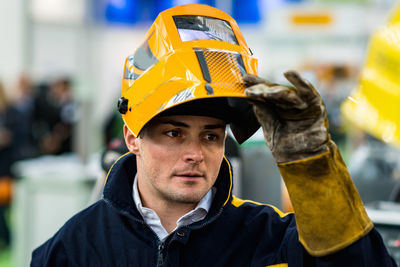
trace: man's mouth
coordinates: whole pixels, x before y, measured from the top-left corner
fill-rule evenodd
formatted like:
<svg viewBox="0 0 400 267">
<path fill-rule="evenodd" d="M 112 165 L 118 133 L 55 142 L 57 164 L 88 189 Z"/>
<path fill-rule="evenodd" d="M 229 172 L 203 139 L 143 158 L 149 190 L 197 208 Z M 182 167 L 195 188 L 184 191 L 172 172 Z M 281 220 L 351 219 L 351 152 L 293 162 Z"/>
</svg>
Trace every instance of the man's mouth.
<svg viewBox="0 0 400 267">
<path fill-rule="evenodd" d="M 176 174 L 175 176 L 181 178 L 194 179 L 198 178 L 202 178 L 204 177 L 203 173 L 195 171 L 190 171 L 188 172 L 181 172 Z"/>
</svg>

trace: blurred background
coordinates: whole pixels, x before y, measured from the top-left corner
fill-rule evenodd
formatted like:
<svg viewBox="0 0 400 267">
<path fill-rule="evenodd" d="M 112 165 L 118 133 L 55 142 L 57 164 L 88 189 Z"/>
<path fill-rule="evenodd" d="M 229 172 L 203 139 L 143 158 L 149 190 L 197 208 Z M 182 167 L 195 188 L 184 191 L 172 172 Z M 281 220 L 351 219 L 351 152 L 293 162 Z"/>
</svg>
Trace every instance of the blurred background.
<svg viewBox="0 0 400 267">
<path fill-rule="evenodd" d="M 199 3 L 215 6 L 231 15 L 238 23 L 249 46 L 259 61 L 259 75 L 274 82 L 285 83 L 282 73 L 290 69 L 297 70 L 315 85 L 326 104 L 330 121 L 331 136 L 338 146 L 371 217 L 381 232 L 392 255 L 400 262 L 400 209 L 397 204 L 400 200 L 400 109 L 398 103 L 400 99 L 400 17 L 395 0 L 201 0 L 196 1 L 170 0 L 2 0 L 0 6 L 0 266 L 28 266 L 32 250 L 53 235 L 66 220 L 101 197 L 102 186 L 108 169 L 114 160 L 126 150 L 121 139 L 122 121 L 116 108 L 120 92 L 124 60 L 138 46 L 147 30 L 160 11 L 180 4 Z M 239 197 L 272 204 L 285 211 L 291 211 L 290 202 L 270 152 L 266 146 L 261 130 L 239 147 L 231 137 L 227 139 L 226 152 L 234 166 L 235 180 L 234 193 Z"/>
</svg>

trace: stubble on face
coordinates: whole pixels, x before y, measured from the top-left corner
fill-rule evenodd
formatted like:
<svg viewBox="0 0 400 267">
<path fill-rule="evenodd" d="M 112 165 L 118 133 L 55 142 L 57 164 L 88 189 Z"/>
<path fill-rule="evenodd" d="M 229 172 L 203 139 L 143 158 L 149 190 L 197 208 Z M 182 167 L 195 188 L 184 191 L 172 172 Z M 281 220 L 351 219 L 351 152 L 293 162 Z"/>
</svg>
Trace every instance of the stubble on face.
<svg viewBox="0 0 400 267">
<path fill-rule="evenodd" d="M 151 192 L 144 192 L 170 203 L 181 204 L 197 204 L 208 192 L 216 180 L 223 157 L 224 151 L 225 125 L 220 128 L 205 131 L 195 123 L 198 117 L 187 120 L 183 120 L 185 124 L 189 125 L 188 129 L 184 128 L 182 136 L 202 136 L 203 131 L 212 136 L 217 135 L 221 140 L 210 144 L 206 142 L 205 149 L 203 148 L 203 155 L 204 159 L 199 163 L 193 164 L 182 159 L 182 153 L 187 153 L 184 149 L 185 144 L 177 137 L 170 140 L 161 135 L 159 140 L 157 136 L 159 128 L 155 127 L 156 139 L 148 130 L 140 142 L 141 150 L 141 154 L 138 160 L 138 171 L 139 169 L 143 172 L 137 174 L 146 179 L 139 179 L 139 187 Z M 214 119 L 206 123 L 217 125 L 221 124 L 219 120 Z M 170 126 L 166 126 L 167 132 Z"/>
</svg>

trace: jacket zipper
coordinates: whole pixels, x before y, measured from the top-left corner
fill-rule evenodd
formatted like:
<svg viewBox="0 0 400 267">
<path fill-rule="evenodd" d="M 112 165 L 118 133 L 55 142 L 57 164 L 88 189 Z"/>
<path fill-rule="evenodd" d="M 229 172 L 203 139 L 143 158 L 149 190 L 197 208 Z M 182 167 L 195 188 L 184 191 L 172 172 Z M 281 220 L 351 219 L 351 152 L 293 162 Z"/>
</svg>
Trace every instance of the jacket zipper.
<svg viewBox="0 0 400 267">
<path fill-rule="evenodd" d="M 114 206 L 108 199 L 103 199 L 103 200 L 114 208 L 116 209 L 122 214 L 133 220 L 138 222 L 146 226 L 156 237 L 159 241 L 159 239 L 156 233 L 142 220 L 136 218 L 126 211 L 123 211 L 115 207 Z M 157 267 L 162 266 L 164 263 L 163 252 L 165 248 L 165 242 L 160 241 L 158 245 L 157 262 Z M 216 214 L 211 218 L 207 221 L 196 227 L 193 227 L 187 226 L 188 228 L 193 230 L 195 229 L 199 229 L 210 224 L 214 221 L 221 215 L 224 208 L 224 207 L 225 206 L 221 207 L 217 214 Z"/>
<path fill-rule="evenodd" d="M 158 246 L 158 253 L 157 262 L 157 266 L 162 266 L 164 264 L 163 255 L 164 243 L 162 242 L 160 242 Z"/>
<path fill-rule="evenodd" d="M 129 213 L 129 212 L 119 209 L 112 204 L 112 202 L 107 199 L 105 199 L 103 198 L 104 201 L 113 208 L 117 210 L 120 214 L 125 216 L 132 220 L 137 222 L 140 223 L 146 227 L 152 232 L 159 242 L 157 249 L 158 249 L 157 258 L 157 267 L 160 266 L 162 266 L 164 263 L 163 255 L 163 251 L 165 247 L 165 243 L 161 241 L 160 240 L 157 235 L 153 230 L 152 228 L 147 225 L 144 221 L 136 218 Z"/>
</svg>

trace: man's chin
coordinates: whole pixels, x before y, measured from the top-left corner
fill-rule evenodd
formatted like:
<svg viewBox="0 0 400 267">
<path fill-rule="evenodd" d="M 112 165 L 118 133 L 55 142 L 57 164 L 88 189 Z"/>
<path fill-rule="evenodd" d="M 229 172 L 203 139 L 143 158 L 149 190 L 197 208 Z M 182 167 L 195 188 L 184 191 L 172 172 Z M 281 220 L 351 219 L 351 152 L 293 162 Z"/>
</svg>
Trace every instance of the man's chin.
<svg viewBox="0 0 400 267">
<path fill-rule="evenodd" d="M 178 193 L 170 196 L 170 200 L 177 203 L 186 204 L 196 204 L 204 197 L 205 193 L 195 192 L 189 192 L 185 193 Z"/>
</svg>

